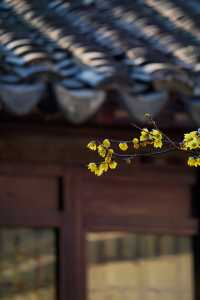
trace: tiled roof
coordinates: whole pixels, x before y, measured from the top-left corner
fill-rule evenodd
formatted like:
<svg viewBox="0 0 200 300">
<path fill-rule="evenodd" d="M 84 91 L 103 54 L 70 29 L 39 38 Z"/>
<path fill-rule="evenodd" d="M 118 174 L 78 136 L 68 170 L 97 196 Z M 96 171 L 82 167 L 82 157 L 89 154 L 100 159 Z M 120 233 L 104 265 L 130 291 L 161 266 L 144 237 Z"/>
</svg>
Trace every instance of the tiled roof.
<svg viewBox="0 0 200 300">
<path fill-rule="evenodd" d="M 142 120 L 144 112 L 150 112 L 155 117 L 170 100 L 170 94 L 175 92 L 180 96 L 186 108 L 196 122 L 200 125 L 200 0 L 133 0 L 100 0 L 83 2 L 74 0 L 70 2 L 62 0 L 0 0 L 0 101 L 7 110 L 19 116 L 28 113 L 40 103 L 46 88 L 50 86 L 56 98 L 58 107 L 62 110 L 68 120 L 73 123 L 81 123 L 88 119 L 96 112 L 106 99 L 107 91 L 111 89 L 117 91 L 124 106 L 132 118 Z"/>
</svg>

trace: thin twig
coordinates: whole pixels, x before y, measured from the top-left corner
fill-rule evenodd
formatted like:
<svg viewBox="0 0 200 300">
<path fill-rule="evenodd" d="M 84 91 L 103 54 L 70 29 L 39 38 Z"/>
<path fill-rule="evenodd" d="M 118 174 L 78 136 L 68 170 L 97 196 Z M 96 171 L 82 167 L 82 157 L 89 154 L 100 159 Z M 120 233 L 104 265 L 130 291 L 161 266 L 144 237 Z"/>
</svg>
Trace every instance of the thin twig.
<svg viewBox="0 0 200 300">
<path fill-rule="evenodd" d="M 120 140 L 110 139 L 110 142 L 115 143 L 132 143 L 132 140 Z"/>
<path fill-rule="evenodd" d="M 128 154 L 122 154 L 114 152 L 113 155 L 114 157 L 114 155 L 118 157 L 125 158 L 132 158 L 146 156 L 159 155 L 171 152 L 178 150 L 179 149 L 173 148 L 169 148 L 164 150 L 158 151 L 144 153 L 140 153 Z"/>
<path fill-rule="evenodd" d="M 160 132 L 173 146 L 178 150 L 180 150 L 179 146 L 170 138 L 163 132 L 160 130 L 155 121 L 155 120 L 152 119 L 151 115 L 147 115 L 149 116 L 147 117 L 151 122 L 152 124 L 155 128 L 156 129 L 159 131 L 160 131 Z"/>
</svg>

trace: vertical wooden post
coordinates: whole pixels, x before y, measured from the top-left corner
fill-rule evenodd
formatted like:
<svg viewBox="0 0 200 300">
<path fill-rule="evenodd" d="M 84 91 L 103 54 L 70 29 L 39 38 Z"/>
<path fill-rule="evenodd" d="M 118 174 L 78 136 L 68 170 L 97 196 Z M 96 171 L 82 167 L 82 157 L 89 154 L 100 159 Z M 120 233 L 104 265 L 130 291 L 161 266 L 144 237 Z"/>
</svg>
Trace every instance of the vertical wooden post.
<svg viewBox="0 0 200 300">
<path fill-rule="evenodd" d="M 60 300 L 86 300 L 85 266 L 85 234 L 83 226 L 82 217 L 82 207 L 80 185 L 80 172 L 78 168 L 70 168 L 66 170 L 63 181 L 63 198 L 64 204 L 63 208 L 64 214 L 63 221 L 60 238 L 60 259 L 61 265 L 60 276 L 62 276 L 62 280 L 60 280 L 64 282 L 60 285 Z"/>
<path fill-rule="evenodd" d="M 67 300 L 71 299 L 70 295 L 70 291 L 69 287 L 70 287 L 68 272 L 69 268 L 69 260 L 68 253 L 67 253 L 69 246 L 68 239 L 67 222 L 65 225 L 64 222 L 62 226 L 60 229 L 59 233 L 59 237 L 58 250 L 59 248 L 58 255 L 59 262 L 58 279 L 58 299 L 61 300 Z"/>
</svg>

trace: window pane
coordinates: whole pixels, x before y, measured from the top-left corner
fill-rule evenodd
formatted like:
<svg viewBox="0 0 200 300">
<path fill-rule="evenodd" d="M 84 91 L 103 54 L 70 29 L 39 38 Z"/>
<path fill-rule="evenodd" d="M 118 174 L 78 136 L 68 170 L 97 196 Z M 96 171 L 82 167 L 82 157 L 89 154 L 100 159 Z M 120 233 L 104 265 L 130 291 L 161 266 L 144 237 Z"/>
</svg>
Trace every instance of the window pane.
<svg viewBox="0 0 200 300">
<path fill-rule="evenodd" d="M 55 245 L 56 243 L 55 238 L 56 238 L 54 230 L 28 229 L 8 229 L 0 229 L 0 300 L 42 300 L 46 299 L 51 300 L 55 300 L 56 288 L 56 276 L 55 272 L 56 264 L 56 249 Z"/>
<path fill-rule="evenodd" d="M 88 281 L 88 300 L 144 300 L 193 300 L 193 261 L 191 245 L 191 239 L 187 237 L 144 235 L 125 233 L 89 233 L 87 236 L 87 249 L 88 271 L 87 275 Z"/>
</svg>

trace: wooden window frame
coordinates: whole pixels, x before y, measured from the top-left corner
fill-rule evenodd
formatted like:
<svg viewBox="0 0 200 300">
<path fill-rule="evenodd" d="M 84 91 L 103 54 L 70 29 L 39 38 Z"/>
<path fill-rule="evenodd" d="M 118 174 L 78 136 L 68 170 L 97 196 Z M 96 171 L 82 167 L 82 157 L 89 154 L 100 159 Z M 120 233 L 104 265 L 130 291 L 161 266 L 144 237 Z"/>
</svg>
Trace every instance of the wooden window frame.
<svg viewBox="0 0 200 300">
<path fill-rule="evenodd" d="M 44 165 L 44 166 L 28 163 L 19 164 L 15 163 L 0 163 L 0 175 L 8 177 L 13 176 L 19 176 L 54 177 L 59 181 L 58 192 L 58 202 L 63 204 L 60 210 L 48 211 L 46 209 L 36 210 L 32 210 L 30 205 L 30 209 L 21 209 L 23 210 L 6 209 L 0 210 L 0 229 L 4 226 L 13 228 L 21 227 L 47 229 L 55 229 L 58 234 L 56 249 L 58 256 L 58 264 L 57 268 L 58 273 L 56 285 L 57 291 L 57 296 L 59 300 L 73 299 L 72 298 L 69 293 L 71 288 L 70 281 L 67 270 L 69 269 L 70 253 L 66 254 L 66 249 L 69 250 L 69 237 L 70 227 L 68 213 L 68 203 L 66 204 L 66 198 L 63 193 L 63 183 L 65 179 L 65 173 L 63 168 L 56 166 Z"/>
<path fill-rule="evenodd" d="M 80 236 L 82 240 L 82 246 L 79 247 L 85 250 L 81 254 L 82 267 L 84 265 L 84 270 L 81 281 L 83 283 L 79 287 L 83 297 L 77 298 L 87 300 L 87 292 L 86 288 L 87 282 L 87 274 L 86 249 L 86 237 L 87 233 L 123 231 L 128 232 L 148 234 L 170 234 L 179 236 L 180 235 L 188 236 L 193 238 L 193 251 L 195 267 L 194 268 L 194 276 L 195 280 L 194 285 L 194 299 L 198 300 L 200 297 L 199 277 L 200 279 L 200 243 L 199 220 L 199 209 L 200 205 L 198 203 L 198 208 L 193 206 L 198 201 L 197 192 L 191 191 L 191 210 L 195 211 L 196 215 L 191 211 L 191 216 L 183 218 L 165 218 L 157 216 L 140 216 L 136 215 L 126 216 L 113 216 L 111 217 L 106 214 L 98 214 L 98 210 L 95 214 L 89 214 L 84 218 L 83 213 L 81 217 L 82 221 L 82 225 L 80 228 Z M 84 201 L 80 201 L 81 197 L 80 195 L 75 201 L 79 201 L 79 207 L 81 211 L 83 211 Z M 198 185 L 200 182 L 200 175 L 195 183 L 198 190 Z"/>
</svg>

